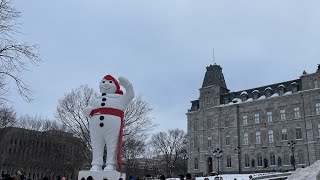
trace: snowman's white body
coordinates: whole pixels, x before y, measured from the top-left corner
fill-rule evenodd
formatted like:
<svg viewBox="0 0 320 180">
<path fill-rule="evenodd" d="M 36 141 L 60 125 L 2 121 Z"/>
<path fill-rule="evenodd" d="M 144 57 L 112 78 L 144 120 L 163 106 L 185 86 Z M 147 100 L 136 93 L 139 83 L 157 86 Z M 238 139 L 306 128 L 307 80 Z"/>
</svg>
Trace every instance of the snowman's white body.
<svg viewBox="0 0 320 180">
<path fill-rule="evenodd" d="M 114 90 L 106 90 L 107 88 L 99 88 L 102 95 L 98 96 L 91 100 L 88 107 L 83 112 L 90 118 L 89 123 L 89 128 L 91 140 L 93 157 L 91 170 L 96 171 L 102 170 L 101 168 L 103 165 L 103 159 L 104 147 L 106 144 L 107 151 L 106 166 L 105 170 L 114 170 L 117 163 L 117 149 L 120 131 L 121 125 L 121 117 L 115 115 L 96 113 L 98 114 L 90 114 L 93 110 L 101 108 L 110 108 L 123 111 L 124 112 L 126 108 L 133 98 L 134 97 L 134 93 L 132 85 L 124 78 L 119 78 L 120 84 L 124 86 L 126 91 L 125 95 L 109 93 Z M 101 80 L 100 85 L 103 85 Z"/>
</svg>

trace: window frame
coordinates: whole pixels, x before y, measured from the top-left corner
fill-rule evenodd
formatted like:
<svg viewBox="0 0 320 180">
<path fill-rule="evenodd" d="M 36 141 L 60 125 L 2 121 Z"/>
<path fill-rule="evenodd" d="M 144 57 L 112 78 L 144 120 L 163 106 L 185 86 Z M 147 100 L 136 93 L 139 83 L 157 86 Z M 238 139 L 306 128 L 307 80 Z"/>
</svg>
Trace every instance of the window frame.
<svg viewBox="0 0 320 180">
<path fill-rule="evenodd" d="M 242 118 L 242 124 L 245 126 L 249 125 L 248 124 L 248 116 L 247 115 L 243 115 Z"/>
<path fill-rule="evenodd" d="M 259 113 L 255 113 L 254 116 L 254 120 L 255 124 L 260 124 L 260 114 Z"/>
<path fill-rule="evenodd" d="M 271 123 L 272 121 L 273 123 L 273 116 L 272 118 L 273 114 L 272 111 L 268 111 L 267 114 L 267 122 Z"/>
<path fill-rule="evenodd" d="M 243 135 L 243 145 L 249 145 L 249 135 L 246 131 Z"/>
<path fill-rule="evenodd" d="M 281 140 L 283 141 L 287 141 L 288 139 L 288 132 L 286 128 L 282 128 L 281 131 Z"/>
<path fill-rule="evenodd" d="M 286 109 L 281 109 L 280 112 L 280 120 L 286 120 Z"/>
<path fill-rule="evenodd" d="M 261 144 L 261 132 L 260 131 L 256 131 L 256 135 L 255 133 L 256 137 L 256 144 Z"/>
<path fill-rule="evenodd" d="M 274 143 L 274 135 L 273 130 L 269 130 L 268 133 L 268 143 Z"/>
<path fill-rule="evenodd" d="M 293 119 L 297 119 L 300 118 L 300 107 L 294 107 L 294 112 L 293 110 L 294 114 L 294 115 Z"/>
</svg>

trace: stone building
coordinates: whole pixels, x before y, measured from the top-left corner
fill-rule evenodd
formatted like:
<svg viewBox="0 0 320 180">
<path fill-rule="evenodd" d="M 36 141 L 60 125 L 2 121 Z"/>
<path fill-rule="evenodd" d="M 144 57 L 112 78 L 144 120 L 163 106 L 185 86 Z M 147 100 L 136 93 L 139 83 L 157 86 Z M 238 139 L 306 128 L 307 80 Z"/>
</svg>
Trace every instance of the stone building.
<svg viewBox="0 0 320 180">
<path fill-rule="evenodd" d="M 297 79 L 259 87 L 232 92 L 227 88 L 221 66 L 215 64 L 207 67 L 202 86 L 199 90 L 200 94 L 199 98 L 191 102 L 191 108 L 187 111 L 188 131 L 188 171 L 194 174 L 200 175 L 211 172 L 217 172 L 219 167 L 220 173 L 247 173 L 273 171 L 281 171 L 292 170 L 294 167 L 291 163 L 294 156 L 295 162 L 295 167 L 308 166 L 320 158 L 320 65 L 317 72 L 309 74 L 305 72 Z M 223 151 L 218 159 L 218 154 L 213 152 L 218 148 Z M 292 142 L 296 144 L 290 148 L 289 143 L 292 144 Z"/>
<path fill-rule="evenodd" d="M 78 172 L 82 167 L 82 149 L 80 140 L 74 137 L 69 133 L 57 131 L 47 131 L 43 132 L 11 127 L 0 129 L 0 172 L 3 174 L 8 174 L 12 175 L 19 171 L 21 171 L 26 177 L 30 177 L 33 179 L 42 179 L 42 177 L 46 176 L 50 179 L 55 179 L 59 176 L 64 177 L 69 180 L 73 180 L 77 178 Z"/>
</svg>

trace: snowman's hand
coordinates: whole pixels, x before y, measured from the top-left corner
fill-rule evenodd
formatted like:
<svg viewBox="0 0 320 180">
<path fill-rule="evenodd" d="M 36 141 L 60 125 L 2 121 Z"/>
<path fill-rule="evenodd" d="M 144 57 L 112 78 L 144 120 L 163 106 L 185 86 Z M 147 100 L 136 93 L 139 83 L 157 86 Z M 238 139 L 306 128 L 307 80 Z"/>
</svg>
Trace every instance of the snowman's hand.
<svg viewBox="0 0 320 180">
<path fill-rule="evenodd" d="M 119 77 L 118 80 L 120 85 L 125 87 L 129 85 L 130 83 L 127 79 L 123 77 Z"/>
<path fill-rule="evenodd" d="M 93 109 L 91 106 L 86 107 L 83 111 L 83 113 L 86 117 L 90 117 L 90 115 Z"/>
</svg>

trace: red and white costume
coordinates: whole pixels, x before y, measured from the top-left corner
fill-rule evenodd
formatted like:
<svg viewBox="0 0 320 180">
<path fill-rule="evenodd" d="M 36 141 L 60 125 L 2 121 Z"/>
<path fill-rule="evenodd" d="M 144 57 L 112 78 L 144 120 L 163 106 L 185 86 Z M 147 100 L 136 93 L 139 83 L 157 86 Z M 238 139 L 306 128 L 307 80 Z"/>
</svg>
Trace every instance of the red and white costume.
<svg viewBox="0 0 320 180">
<path fill-rule="evenodd" d="M 104 147 L 106 144 L 107 152 L 106 167 L 103 169 L 106 171 L 115 170 L 118 161 L 118 166 L 121 170 L 121 155 L 123 124 L 124 112 L 129 103 L 131 102 L 134 97 L 134 93 L 133 88 L 130 82 L 126 79 L 122 77 L 119 78 L 119 83 L 115 78 L 110 75 L 106 75 L 101 81 L 99 86 L 101 95 L 92 100 L 87 108 L 85 108 L 84 112 L 86 116 L 90 117 L 89 127 L 91 140 L 93 157 L 91 171 L 98 171 L 102 170 L 103 163 L 103 159 Z M 125 95 L 120 89 L 121 84 L 125 89 L 126 91 Z"/>
</svg>

